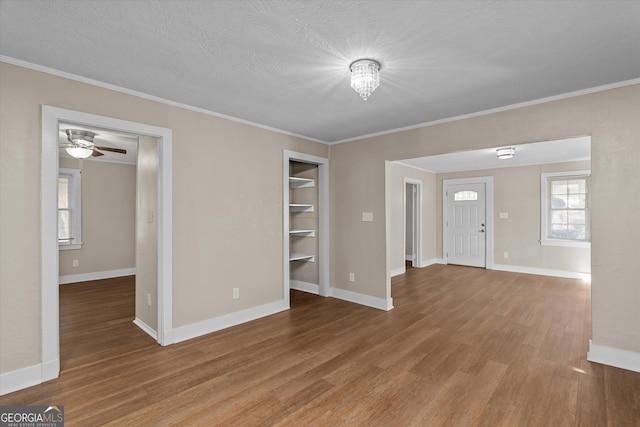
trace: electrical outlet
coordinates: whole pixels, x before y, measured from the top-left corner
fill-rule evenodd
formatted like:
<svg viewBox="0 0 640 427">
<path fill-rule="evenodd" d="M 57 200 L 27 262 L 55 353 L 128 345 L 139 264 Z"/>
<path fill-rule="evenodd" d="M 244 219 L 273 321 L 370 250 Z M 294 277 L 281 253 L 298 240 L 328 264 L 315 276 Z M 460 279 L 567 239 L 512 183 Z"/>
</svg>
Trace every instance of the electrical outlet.
<svg viewBox="0 0 640 427">
<path fill-rule="evenodd" d="M 349 274 L 349 281 L 351 282 L 355 282 L 355 273 L 351 272 Z"/>
<path fill-rule="evenodd" d="M 75 259 L 72 262 L 72 266 L 74 267 L 78 267 L 79 265 L 79 260 Z"/>
<path fill-rule="evenodd" d="M 239 299 L 239 288 L 233 288 L 233 299 Z"/>
<path fill-rule="evenodd" d="M 362 215 L 362 221 L 370 222 L 373 221 L 373 213 L 371 212 L 363 212 Z"/>
<path fill-rule="evenodd" d="M 147 293 L 147 306 L 151 307 L 152 303 L 151 294 L 149 293 Z"/>
<path fill-rule="evenodd" d="M 503 258 L 508 259 L 509 257 L 509 252 L 505 251 L 503 254 Z"/>
</svg>

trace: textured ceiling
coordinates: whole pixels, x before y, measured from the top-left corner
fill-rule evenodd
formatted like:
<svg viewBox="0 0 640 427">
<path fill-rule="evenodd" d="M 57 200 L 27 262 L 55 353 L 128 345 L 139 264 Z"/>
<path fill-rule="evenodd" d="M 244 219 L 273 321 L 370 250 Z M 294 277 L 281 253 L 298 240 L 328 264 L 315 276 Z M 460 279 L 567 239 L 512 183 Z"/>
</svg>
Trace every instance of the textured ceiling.
<svg viewBox="0 0 640 427">
<path fill-rule="evenodd" d="M 338 141 L 619 82 L 640 78 L 640 1 L 311 1 L 140 0 L 136 1 L 0 0 L 0 55 L 99 81 L 326 142 Z M 382 64 L 380 88 L 365 102 L 350 88 L 348 66 L 354 59 L 373 58 Z"/>
</svg>

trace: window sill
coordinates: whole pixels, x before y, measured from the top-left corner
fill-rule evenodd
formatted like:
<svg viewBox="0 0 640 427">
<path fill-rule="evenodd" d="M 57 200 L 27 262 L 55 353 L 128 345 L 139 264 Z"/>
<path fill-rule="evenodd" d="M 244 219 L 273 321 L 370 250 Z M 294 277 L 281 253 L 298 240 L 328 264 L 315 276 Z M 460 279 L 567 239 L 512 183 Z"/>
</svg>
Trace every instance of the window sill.
<svg viewBox="0 0 640 427">
<path fill-rule="evenodd" d="M 74 244 L 59 244 L 59 250 L 75 250 L 82 249 L 82 243 L 78 243 Z"/>
<path fill-rule="evenodd" d="M 572 247 L 577 248 L 591 248 L 591 242 L 572 241 L 568 240 L 557 240 L 547 239 L 545 240 L 541 240 L 540 243 L 543 246 Z"/>
</svg>

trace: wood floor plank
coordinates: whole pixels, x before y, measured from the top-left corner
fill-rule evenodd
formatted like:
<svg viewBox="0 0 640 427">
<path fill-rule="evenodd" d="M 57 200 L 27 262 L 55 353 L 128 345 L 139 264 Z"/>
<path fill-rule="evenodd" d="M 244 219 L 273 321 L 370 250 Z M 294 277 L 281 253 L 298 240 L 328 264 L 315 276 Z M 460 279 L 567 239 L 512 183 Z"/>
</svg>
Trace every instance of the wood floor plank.
<svg viewBox="0 0 640 427">
<path fill-rule="evenodd" d="M 61 376 L 56 380 L 0 397 L 0 405 L 65 405 L 66 426 L 162 426 L 167 425 L 276 426 L 625 426 L 640 427 L 640 374 L 589 362 L 585 358 L 591 333 L 590 285 L 581 281 L 445 265 L 435 265 L 420 269 L 411 268 L 391 281 L 395 308 L 389 312 L 292 290 L 290 310 L 163 348 L 133 324 L 135 279 L 130 277 L 66 285 L 60 287 Z"/>
</svg>

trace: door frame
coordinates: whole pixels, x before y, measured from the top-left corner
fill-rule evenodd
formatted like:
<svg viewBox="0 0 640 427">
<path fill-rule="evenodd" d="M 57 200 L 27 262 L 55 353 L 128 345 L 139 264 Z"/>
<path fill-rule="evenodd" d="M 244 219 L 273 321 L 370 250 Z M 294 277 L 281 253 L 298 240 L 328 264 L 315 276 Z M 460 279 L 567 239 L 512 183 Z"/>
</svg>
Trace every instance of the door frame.
<svg viewBox="0 0 640 427">
<path fill-rule="evenodd" d="M 60 372 L 59 301 L 59 258 L 57 238 L 57 182 L 59 162 L 59 122 L 71 123 L 127 132 L 156 138 L 158 142 L 158 267 L 157 301 L 158 313 L 157 342 L 163 346 L 173 343 L 172 328 L 173 321 L 172 254 L 172 130 L 155 126 L 44 105 L 42 105 L 41 142 L 41 219 L 41 347 L 42 381 L 58 378 Z"/>
<path fill-rule="evenodd" d="M 287 150 L 283 150 L 283 268 L 283 296 L 287 309 L 290 308 L 290 269 L 289 252 L 290 248 L 289 237 L 290 220 L 289 197 L 289 162 L 294 161 L 311 164 L 318 166 L 318 264 L 319 274 L 318 292 L 320 296 L 328 297 L 330 293 L 329 288 L 330 267 L 329 258 L 329 159 L 313 155 Z"/>
<path fill-rule="evenodd" d="M 444 264 L 448 264 L 448 246 L 447 205 L 448 198 L 447 193 L 449 185 L 472 184 L 485 184 L 485 219 L 486 223 L 485 234 L 485 269 L 493 269 L 494 259 L 494 235 L 493 212 L 493 176 L 485 176 L 483 177 L 460 178 L 452 179 L 443 179 L 442 184 L 442 253 Z"/>
<path fill-rule="evenodd" d="M 423 266 L 422 261 L 422 195 L 422 181 L 418 179 L 408 177 L 404 177 L 404 184 L 403 223 L 404 230 L 403 233 L 403 251 L 406 252 L 406 232 L 407 200 L 406 188 L 408 183 L 416 187 L 416 196 L 413 205 L 413 219 L 414 225 L 413 230 L 413 255 L 412 266 L 415 268 L 419 268 Z M 406 253 L 403 253 L 403 258 L 406 258 Z"/>
</svg>

